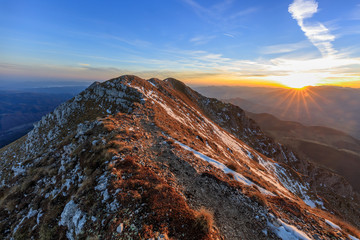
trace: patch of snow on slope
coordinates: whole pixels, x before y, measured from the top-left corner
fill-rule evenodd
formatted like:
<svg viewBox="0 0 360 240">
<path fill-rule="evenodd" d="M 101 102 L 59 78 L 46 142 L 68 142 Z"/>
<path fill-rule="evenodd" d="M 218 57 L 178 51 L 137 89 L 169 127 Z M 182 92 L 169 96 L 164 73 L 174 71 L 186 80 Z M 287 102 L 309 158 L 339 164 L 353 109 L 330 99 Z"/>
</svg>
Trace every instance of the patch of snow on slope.
<svg viewBox="0 0 360 240">
<path fill-rule="evenodd" d="M 153 98 L 153 100 L 155 100 L 166 112 L 169 116 L 180 122 L 185 125 L 187 125 L 185 120 L 179 116 L 174 113 L 171 108 L 168 107 L 168 106 L 157 99 Z"/>
<path fill-rule="evenodd" d="M 153 86 L 157 88 L 157 87 L 153 82 L 149 81 L 146 81 L 149 83 Z"/>
<path fill-rule="evenodd" d="M 309 240 L 312 239 L 308 237 L 305 233 L 298 229 L 294 226 L 287 224 L 279 219 L 277 219 L 275 225 L 269 222 L 268 225 L 278 237 L 284 240 Z"/>
<path fill-rule="evenodd" d="M 157 103 L 165 110 L 168 115 L 181 123 L 185 125 L 191 125 L 193 127 L 190 123 L 188 124 L 186 122 L 186 120 L 177 114 L 174 113 L 173 110 L 164 103 L 163 102 L 153 91 L 146 91 L 144 88 L 135 86 L 131 86 L 131 87 L 136 89 L 142 93 L 143 95 Z"/>
<path fill-rule="evenodd" d="M 307 195 L 306 197 L 308 198 L 306 198 L 303 200 L 305 204 L 311 207 L 311 208 L 315 208 L 316 206 L 316 205 L 313 201 L 309 199 Z"/>
<path fill-rule="evenodd" d="M 304 203 L 312 208 L 316 208 L 316 204 L 323 207 L 323 202 L 319 200 L 312 200 L 308 194 L 309 190 L 309 185 L 308 183 L 304 183 L 304 184 L 300 182 L 290 178 L 283 167 L 276 163 L 275 166 L 276 174 L 282 185 L 287 189 L 294 194 L 298 195 L 304 202 Z"/>
<path fill-rule="evenodd" d="M 359 240 L 359 238 L 357 238 L 349 234 L 348 237 L 352 240 Z"/>
<path fill-rule="evenodd" d="M 73 240 L 74 240 L 74 233 L 77 235 L 82 232 L 82 229 L 86 221 L 86 216 L 78 207 L 73 200 L 70 200 L 65 206 L 61 215 L 61 219 L 59 223 L 59 225 L 65 226 L 69 229 L 68 230 L 66 235 L 68 239 Z"/>
<path fill-rule="evenodd" d="M 277 193 L 283 196 L 289 197 L 293 197 L 290 191 L 282 185 L 282 183 L 278 178 L 277 174 L 276 173 L 276 168 L 273 162 L 263 159 L 260 155 L 255 152 L 254 152 L 256 159 L 258 159 L 260 165 L 264 167 L 266 169 L 268 174 L 264 174 L 264 172 L 260 171 L 255 168 L 252 169 L 254 173 L 266 181 L 271 184 L 277 189 Z M 249 150 L 247 146 L 245 144 L 244 146 L 247 152 Z"/>
<path fill-rule="evenodd" d="M 269 195 L 274 195 L 274 194 L 259 186 L 248 179 L 239 173 L 232 170 L 227 167 L 223 164 L 199 152 L 193 149 L 188 146 L 181 143 L 175 140 L 175 143 L 179 144 L 181 147 L 188 151 L 189 151 L 193 152 L 195 156 L 209 163 L 215 167 L 221 170 L 226 174 L 230 173 L 231 174 L 232 174 L 235 180 L 245 185 L 256 185 L 262 193 Z"/>
<path fill-rule="evenodd" d="M 335 229 L 340 230 L 342 229 L 337 225 L 330 221 L 326 219 L 325 218 L 325 222 L 329 225 Z"/>
<path fill-rule="evenodd" d="M 222 130 L 215 124 L 202 114 L 200 112 L 193 108 L 191 108 L 194 112 L 198 114 L 205 122 L 214 132 L 217 137 L 225 144 L 225 146 L 235 151 L 241 155 L 243 159 L 249 161 L 249 159 L 246 153 L 244 153 L 243 149 L 243 145 L 238 142 L 232 135 L 227 132 Z"/>
</svg>

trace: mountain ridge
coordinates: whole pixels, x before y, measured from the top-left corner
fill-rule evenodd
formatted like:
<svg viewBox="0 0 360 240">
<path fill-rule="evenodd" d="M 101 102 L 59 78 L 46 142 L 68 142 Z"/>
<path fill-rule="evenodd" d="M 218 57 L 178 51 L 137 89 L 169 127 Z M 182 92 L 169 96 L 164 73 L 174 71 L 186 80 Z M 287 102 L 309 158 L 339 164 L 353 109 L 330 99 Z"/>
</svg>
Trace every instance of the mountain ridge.
<svg viewBox="0 0 360 240">
<path fill-rule="evenodd" d="M 0 150 L 2 172 L 1 177 L 1 209 L 0 230 L 3 237 L 8 238 L 34 237 L 42 239 L 53 236 L 60 238 L 77 239 L 86 236 L 103 239 L 123 238 L 194 239 L 273 239 L 295 237 L 301 239 L 349 238 L 358 235 L 358 230 L 339 218 L 344 218 L 356 225 L 358 215 L 335 211 L 336 209 L 353 211 L 357 203 L 356 197 L 349 188 L 339 193 L 332 193 L 336 197 L 342 197 L 351 204 L 335 208 L 334 203 L 342 203 L 335 199 L 326 199 L 316 194 L 304 176 L 287 165 L 301 162 L 292 152 L 265 135 L 253 120 L 246 117 L 244 111 L 238 107 L 202 96 L 177 80 L 170 78 L 163 80 L 153 79 L 145 80 L 129 74 L 101 83 L 96 83 L 43 118 L 27 136 Z"/>
</svg>

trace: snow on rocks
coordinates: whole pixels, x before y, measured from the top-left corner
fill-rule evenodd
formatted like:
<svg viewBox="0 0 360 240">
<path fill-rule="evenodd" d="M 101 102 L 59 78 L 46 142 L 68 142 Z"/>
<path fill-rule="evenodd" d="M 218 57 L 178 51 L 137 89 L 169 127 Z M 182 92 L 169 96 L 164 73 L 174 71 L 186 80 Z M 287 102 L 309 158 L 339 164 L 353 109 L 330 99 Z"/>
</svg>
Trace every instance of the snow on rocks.
<svg viewBox="0 0 360 240">
<path fill-rule="evenodd" d="M 33 210 L 31 207 L 30 209 L 26 216 L 23 217 L 14 229 L 13 232 L 14 235 L 20 227 L 23 222 L 25 219 L 29 219 L 39 213 L 38 212 L 37 210 Z"/>
<path fill-rule="evenodd" d="M 26 169 L 24 167 L 21 163 L 16 163 L 18 164 L 13 165 L 11 169 L 14 173 L 14 177 L 15 176 L 25 173 Z"/>
<path fill-rule="evenodd" d="M 86 222 L 86 214 L 84 213 L 79 209 L 77 204 L 72 200 L 70 200 L 65 206 L 61 215 L 61 221 L 60 219 L 59 225 L 66 226 L 68 229 L 66 236 L 67 235 L 68 239 L 72 240 L 76 239 L 74 237 L 74 232 L 76 236 L 77 235 L 81 233 L 84 225 Z"/>
<path fill-rule="evenodd" d="M 110 198 L 107 187 L 108 185 L 108 179 L 106 175 L 107 174 L 103 174 L 98 180 L 98 184 L 99 185 L 95 186 L 95 190 L 100 191 L 101 194 L 103 198 L 102 202 L 104 203 L 105 202 Z"/>
</svg>

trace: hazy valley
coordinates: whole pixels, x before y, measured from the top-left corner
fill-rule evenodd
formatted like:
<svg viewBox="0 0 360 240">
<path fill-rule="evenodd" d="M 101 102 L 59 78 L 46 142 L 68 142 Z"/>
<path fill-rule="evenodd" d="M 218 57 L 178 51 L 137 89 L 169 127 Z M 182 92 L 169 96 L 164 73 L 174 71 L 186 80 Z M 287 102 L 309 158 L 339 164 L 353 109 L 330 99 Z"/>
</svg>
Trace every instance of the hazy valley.
<svg viewBox="0 0 360 240">
<path fill-rule="evenodd" d="M 12 90 L 6 90 L 4 89 L 0 91 L 0 148 L 12 142 L 26 134 L 26 133 L 32 129 L 34 122 L 39 121 L 43 116 L 52 111 L 56 107 L 84 89 L 86 87 L 54 87 L 50 88 L 32 88 Z"/>
</svg>

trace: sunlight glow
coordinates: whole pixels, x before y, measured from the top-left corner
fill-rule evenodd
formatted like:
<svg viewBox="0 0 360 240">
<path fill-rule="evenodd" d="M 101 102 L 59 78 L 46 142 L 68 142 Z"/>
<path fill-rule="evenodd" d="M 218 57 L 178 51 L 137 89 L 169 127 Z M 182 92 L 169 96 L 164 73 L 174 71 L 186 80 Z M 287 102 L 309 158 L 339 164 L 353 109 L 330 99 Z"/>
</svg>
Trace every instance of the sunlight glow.
<svg viewBox="0 0 360 240">
<path fill-rule="evenodd" d="M 327 74 L 323 73 L 324 74 L 314 73 L 293 73 L 286 76 L 280 76 L 272 77 L 276 79 L 274 79 L 282 84 L 291 88 L 298 88 L 296 89 L 302 88 L 308 86 L 313 86 L 317 85 L 325 78 Z"/>
</svg>

